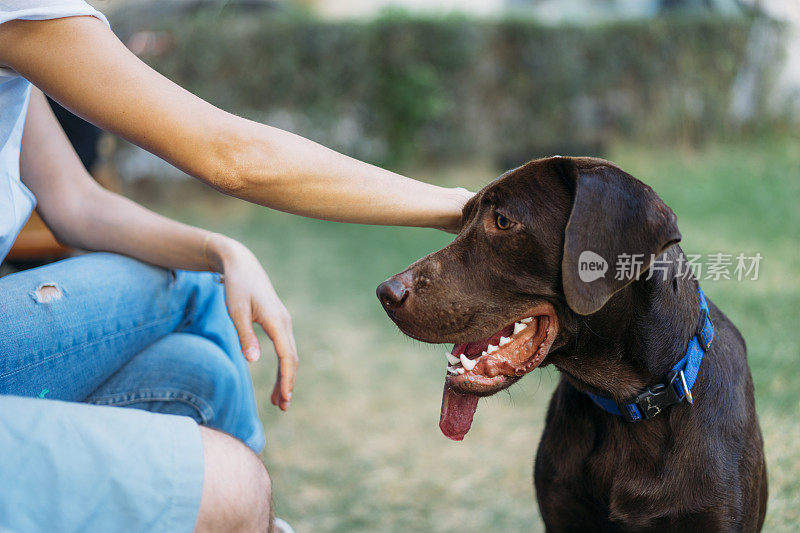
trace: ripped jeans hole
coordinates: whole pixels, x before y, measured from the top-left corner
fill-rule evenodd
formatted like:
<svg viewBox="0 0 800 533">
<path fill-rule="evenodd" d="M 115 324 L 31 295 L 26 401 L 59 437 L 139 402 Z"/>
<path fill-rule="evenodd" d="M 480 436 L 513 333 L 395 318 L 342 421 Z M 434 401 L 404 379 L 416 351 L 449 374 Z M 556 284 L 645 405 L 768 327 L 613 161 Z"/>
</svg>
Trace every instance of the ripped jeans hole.
<svg viewBox="0 0 800 533">
<path fill-rule="evenodd" d="M 48 303 L 59 300 L 63 297 L 63 292 L 55 283 L 50 282 L 41 284 L 34 292 L 33 295 L 34 300 L 38 303 Z"/>
</svg>

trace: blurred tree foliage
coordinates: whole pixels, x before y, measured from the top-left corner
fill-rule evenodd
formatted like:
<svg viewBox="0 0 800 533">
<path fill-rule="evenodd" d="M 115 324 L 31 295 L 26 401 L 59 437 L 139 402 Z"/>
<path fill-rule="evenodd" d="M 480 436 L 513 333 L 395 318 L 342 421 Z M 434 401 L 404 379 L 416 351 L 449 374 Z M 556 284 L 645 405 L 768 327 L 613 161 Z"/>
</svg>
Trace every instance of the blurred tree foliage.
<svg viewBox="0 0 800 533">
<path fill-rule="evenodd" d="M 750 22 L 742 18 L 663 18 L 590 26 L 544 26 L 530 20 L 479 20 L 457 17 L 431 19 L 392 14 L 369 22 L 331 22 L 291 13 L 267 12 L 242 16 L 200 11 L 179 21 L 163 20 L 163 29 L 173 34 L 174 46 L 170 53 L 144 58 L 162 73 L 225 109 L 299 133 L 360 158 L 390 166 L 483 158 L 507 165 L 546 153 L 602 152 L 604 144 L 617 138 L 633 138 L 657 144 L 698 144 L 710 139 L 741 134 L 727 118 L 730 89 L 744 55 Z"/>
</svg>

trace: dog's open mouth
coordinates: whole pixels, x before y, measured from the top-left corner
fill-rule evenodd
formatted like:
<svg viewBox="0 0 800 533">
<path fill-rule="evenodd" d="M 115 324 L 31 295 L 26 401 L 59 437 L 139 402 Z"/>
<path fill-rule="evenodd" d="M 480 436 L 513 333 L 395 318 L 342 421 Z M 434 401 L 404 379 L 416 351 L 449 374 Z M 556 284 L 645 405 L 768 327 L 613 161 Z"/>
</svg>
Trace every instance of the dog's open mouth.
<svg viewBox="0 0 800 533">
<path fill-rule="evenodd" d="M 520 377 L 530 372 L 540 365 L 547 355 L 555 339 L 558 328 L 555 312 L 551 304 L 545 304 L 534 309 L 489 337 L 475 342 L 456 344 L 451 353 L 447 353 L 447 369 L 439 425 L 444 435 L 453 440 L 462 440 L 470 428 L 479 397 L 493 394 L 509 386 Z"/>
</svg>

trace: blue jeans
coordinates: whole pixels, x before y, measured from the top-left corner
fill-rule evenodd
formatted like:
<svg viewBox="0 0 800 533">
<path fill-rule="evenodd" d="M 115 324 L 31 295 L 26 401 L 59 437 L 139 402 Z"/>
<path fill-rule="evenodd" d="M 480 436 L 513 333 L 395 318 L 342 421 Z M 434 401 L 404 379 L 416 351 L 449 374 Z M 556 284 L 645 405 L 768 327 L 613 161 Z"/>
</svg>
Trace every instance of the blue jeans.
<svg viewBox="0 0 800 533">
<path fill-rule="evenodd" d="M 120 255 L 97 253 L 77 257 L 0 278 L 0 395 L 15 395 L 112 406 L 133 407 L 160 413 L 190 416 L 197 422 L 232 434 L 259 454 L 265 444 L 264 433 L 257 412 L 251 378 L 236 333 L 225 306 L 223 288 L 211 273 L 163 270 Z"/>
<path fill-rule="evenodd" d="M 0 531 L 23 533 L 30 531 L 192 531 L 200 504 L 204 464 L 198 422 L 234 435 L 259 454 L 264 445 L 263 428 L 258 418 L 250 374 L 224 303 L 223 286 L 209 273 L 164 270 L 118 255 L 99 253 L 82 256 L 0 278 Z"/>
</svg>

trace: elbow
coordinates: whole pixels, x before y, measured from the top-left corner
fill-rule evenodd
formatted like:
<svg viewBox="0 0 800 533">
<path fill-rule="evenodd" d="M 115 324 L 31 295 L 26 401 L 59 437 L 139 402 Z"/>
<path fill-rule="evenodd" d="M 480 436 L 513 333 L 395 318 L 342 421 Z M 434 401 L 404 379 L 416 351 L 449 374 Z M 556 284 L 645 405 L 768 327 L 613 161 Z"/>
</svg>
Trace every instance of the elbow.
<svg viewBox="0 0 800 533">
<path fill-rule="evenodd" d="M 255 201 L 266 196 L 280 184 L 279 154 L 281 150 L 270 140 L 230 135 L 225 135 L 222 140 L 214 143 L 215 148 L 209 151 L 210 155 L 198 177 L 217 190 L 226 194 L 248 200 Z"/>
<path fill-rule="evenodd" d="M 85 241 L 86 228 L 89 224 L 88 220 L 91 215 L 91 205 L 102 205 L 101 199 L 82 198 L 79 194 L 67 194 L 59 197 L 57 203 L 50 198 L 44 198 L 40 200 L 38 208 L 39 213 L 48 228 L 57 241 L 62 245 L 80 248 L 87 248 Z"/>
<path fill-rule="evenodd" d="M 216 164 L 199 175 L 200 179 L 215 189 L 225 194 L 236 197 L 242 197 L 247 195 L 248 186 L 241 171 L 235 164 L 229 163 L 215 162 Z"/>
<path fill-rule="evenodd" d="M 215 150 L 211 150 L 207 157 L 198 159 L 199 166 L 190 173 L 213 188 L 225 194 L 237 197 L 246 192 L 245 174 L 241 166 L 241 157 L 236 146 L 231 146 L 226 143 L 221 143 Z"/>
<path fill-rule="evenodd" d="M 242 198 L 246 198 L 253 187 L 251 165 L 246 142 L 238 141 L 234 138 L 229 137 L 222 141 L 214 143 L 215 148 L 209 151 L 209 156 L 204 162 L 196 175 L 203 181 L 215 189 L 225 194 Z"/>
</svg>

